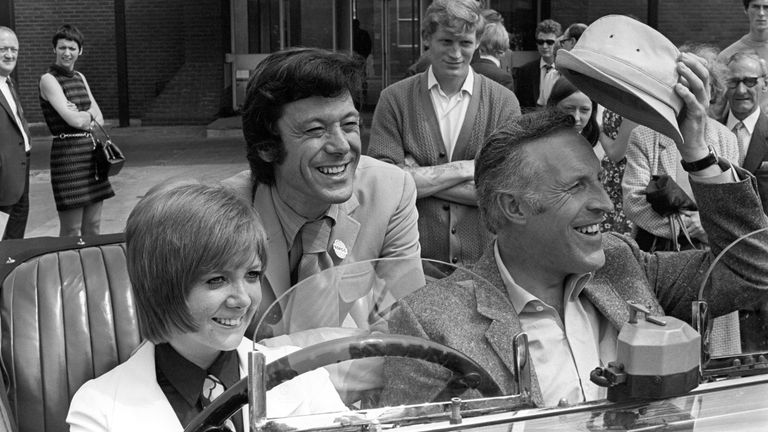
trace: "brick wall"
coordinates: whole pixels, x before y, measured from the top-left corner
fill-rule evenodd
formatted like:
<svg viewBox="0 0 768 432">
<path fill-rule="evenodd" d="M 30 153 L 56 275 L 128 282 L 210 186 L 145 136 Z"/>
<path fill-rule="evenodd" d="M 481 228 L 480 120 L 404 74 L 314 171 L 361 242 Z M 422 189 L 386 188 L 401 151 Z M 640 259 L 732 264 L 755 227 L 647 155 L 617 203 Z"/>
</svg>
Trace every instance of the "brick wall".
<svg viewBox="0 0 768 432">
<path fill-rule="evenodd" d="M 724 48 L 749 31 L 748 22 L 743 12 L 743 6 L 740 0 L 665 1 L 664 1 L 659 0 L 658 29 L 674 43 L 679 45 L 685 42 L 706 42 Z M 630 14 L 647 23 L 647 0 L 551 0 L 552 18 L 560 22 L 564 28 L 574 22 L 590 23 L 596 19 L 607 14 Z"/>
<path fill-rule="evenodd" d="M 83 52 L 75 67 L 85 75 L 94 96 L 106 117 L 113 118 L 117 116 L 117 90 L 115 74 L 116 67 L 114 27 L 114 3 L 110 0 L 105 0 L 96 2 L 84 0 L 36 0 L 36 1 L 15 1 L 15 30 L 19 39 L 20 51 L 16 72 L 23 106 L 29 122 L 42 122 L 42 114 L 39 107 L 38 90 L 39 78 L 55 60 L 51 38 L 60 25 L 68 23 L 77 26 L 85 36 Z"/>
<path fill-rule="evenodd" d="M 224 47 L 222 23 L 222 1 L 150 0 L 125 0 L 130 118 L 145 118 L 149 111 L 162 118 L 169 114 L 179 122 L 186 116 L 197 119 L 210 118 L 218 112 L 224 90 Z M 41 0 L 29 1 L 15 0 L 15 27 L 20 45 L 17 78 L 23 106 L 30 122 L 43 122 L 38 99 L 38 80 L 55 59 L 50 39 L 59 26 L 66 23 L 76 25 L 85 35 L 84 51 L 76 66 L 87 78 L 92 91 L 106 118 L 118 118 L 118 97 L 115 35 L 114 0 Z M 168 95 L 160 102 L 158 98 L 181 71 L 196 78 L 184 77 L 179 81 L 191 85 L 191 97 Z M 205 64 L 201 68 L 194 64 Z"/>
</svg>

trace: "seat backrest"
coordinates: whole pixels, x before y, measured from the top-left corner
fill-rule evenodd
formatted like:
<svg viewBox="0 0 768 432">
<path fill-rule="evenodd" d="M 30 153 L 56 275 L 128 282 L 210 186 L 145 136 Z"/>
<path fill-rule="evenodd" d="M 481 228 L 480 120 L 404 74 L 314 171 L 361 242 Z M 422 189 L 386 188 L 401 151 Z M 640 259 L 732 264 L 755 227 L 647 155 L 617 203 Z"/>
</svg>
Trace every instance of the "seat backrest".
<svg viewBox="0 0 768 432">
<path fill-rule="evenodd" d="M 66 431 L 65 420 L 71 398 L 83 383 L 108 371 L 127 359 L 140 341 L 134 301 L 126 267 L 124 236 L 120 234 L 77 239 L 35 239 L 0 242 L 0 278 L 3 282 L 0 297 L 0 331 L 3 373 L 7 383 L 9 404 L 19 432 Z"/>
</svg>

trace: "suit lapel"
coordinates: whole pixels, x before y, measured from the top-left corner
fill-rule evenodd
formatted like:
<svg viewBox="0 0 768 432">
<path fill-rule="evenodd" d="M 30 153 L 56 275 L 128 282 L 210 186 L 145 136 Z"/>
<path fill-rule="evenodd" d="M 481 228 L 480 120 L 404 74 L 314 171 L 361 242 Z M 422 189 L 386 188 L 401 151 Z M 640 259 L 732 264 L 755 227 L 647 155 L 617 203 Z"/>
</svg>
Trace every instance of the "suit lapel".
<svg viewBox="0 0 768 432">
<path fill-rule="evenodd" d="M 485 333 L 485 338 L 496 354 L 501 360 L 511 375 L 515 375 L 514 347 L 513 338 L 523 330 L 517 314 L 503 290 L 504 285 L 496 265 L 493 247 L 491 245 L 477 263 L 471 270 L 485 280 L 474 283 L 478 314 L 492 320 Z M 532 396 L 535 403 L 540 406 L 543 401 L 533 365 L 529 356 L 528 361 L 531 366 Z"/>
<path fill-rule="evenodd" d="M 768 118 L 765 114 L 761 112 L 752 135 L 743 165 L 743 168 L 752 173 L 755 173 L 768 152 Z"/>
<path fill-rule="evenodd" d="M 275 211 L 271 194 L 271 188 L 264 185 L 256 188 L 253 201 L 254 206 L 258 211 L 265 229 L 267 237 L 267 266 L 265 274 L 266 279 L 276 296 L 280 296 L 291 286 L 290 281 L 290 272 L 288 258 L 288 251 L 281 225 L 278 217 Z"/>
<path fill-rule="evenodd" d="M 353 193 L 350 199 L 339 205 L 339 210 L 336 222 L 332 230 L 330 240 L 332 244 L 338 240 L 346 247 L 348 254 L 345 256 L 339 256 L 334 250 L 330 250 L 329 253 L 335 265 L 341 264 L 353 249 L 358 234 L 360 229 L 360 222 L 356 220 L 352 217 L 353 212 L 359 205 L 357 195 Z"/>
<path fill-rule="evenodd" d="M 452 160 L 460 160 L 460 158 L 467 157 L 471 159 L 475 156 L 473 153 L 465 154 L 469 149 L 469 139 L 471 132 L 476 120 L 480 99 L 481 75 L 474 73 L 470 67 L 469 73 L 474 74 L 473 94 L 470 98 L 470 102 L 467 109 L 463 123 L 454 148 Z"/>
<path fill-rule="evenodd" d="M 16 120 L 13 113 L 12 109 L 9 104 L 9 103 L 4 95 L 0 92 L 0 104 L 4 109 L 11 119 L 13 124 L 16 125 Z M 12 94 L 14 92 L 12 91 L 9 86 L 9 91 L 10 89 Z M 10 77 L 8 77 L 7 80 L 10 80 Z"/>
<path fill-rule="evenodd" d="M 624 323 L 629 320 L 629 315 L 627 303 L 618 294 L 612 287 L 608 275 L 604 272 L 598 271 L 592 279 L 587 284 L 584 289 L 584 293 L 593 305 L 610 321 L 614 328 L 620 330 Z"/>
</svg>

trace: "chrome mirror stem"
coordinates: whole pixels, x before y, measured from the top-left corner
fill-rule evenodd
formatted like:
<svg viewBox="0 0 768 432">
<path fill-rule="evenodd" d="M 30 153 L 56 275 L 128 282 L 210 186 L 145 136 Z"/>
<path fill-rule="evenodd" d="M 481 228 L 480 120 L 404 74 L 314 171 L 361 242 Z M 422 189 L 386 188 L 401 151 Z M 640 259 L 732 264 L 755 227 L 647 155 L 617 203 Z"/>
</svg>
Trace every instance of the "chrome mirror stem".
<svg viewBox="0 0 768 432">
<path fill-rule="evenodd" d="M 255 432 L 264 430 L 266 423 L 266 360 L 263 353 L 255 351 L 248 352 L 248 377 L 247 381 L 249 405 L 250 423 L 250 430 Z"/>
<path fill-rule="evenodd" d="M 521 396 L 523 402 L 530 403 L 532 396 L 531 369 L 529 359 L 527 333 L 521 332 L 514 336 L 513 342 L 514 350 L 515 368 L 514 372 L 518 392 Z"/>
</svg>

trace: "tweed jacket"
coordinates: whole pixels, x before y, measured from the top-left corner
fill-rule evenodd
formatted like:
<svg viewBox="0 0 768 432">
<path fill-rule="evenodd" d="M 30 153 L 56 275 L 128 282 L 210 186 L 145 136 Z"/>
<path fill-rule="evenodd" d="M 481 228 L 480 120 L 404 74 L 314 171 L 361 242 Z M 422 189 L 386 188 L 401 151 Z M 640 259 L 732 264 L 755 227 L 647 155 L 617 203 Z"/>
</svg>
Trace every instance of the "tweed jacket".
<svg viewBox="0 0 768 432">
<path fill-rule="evenodd" d="M 349 200 L 340 204 L 337 219 L 331 233 L 331 242 L 338 240 L 346 246 L 347 254 L 343 257 L 329 250 L 335 265 L 388 257 L 418 257 L 420 252 L 416 205 L 416 190 L 412 177 L 399 168 L 362 155 L 356 170 L 353 192 Z M 272 188 L 259 186 L 254 189 L 249 170 L 223 181 L 246 200 L 252 202 L 261 217 L 267 237 L 267 265 L 262 286 L 262 300 L 260 308 L 256 315 L 260 317 L 271 303 L 291 287 L 290 276 L 289 249 L 271 195 Z M 275 328 L 273 334 L 259 334 L 258 339 L 283 334 L 279 328 Z"/>
<path fill-rule="evenodd" d="M 491 60 L 484 58 L 479 58 L 477 61 L 472 63 L 471 66 L 476 73 L 483 75 L 491 79 L 514 92 L 515 89 L 512 75 L 505 71 Z"/>
<path fill-rule="evenodd" d="M 586 283 L 583 292 L 596 308 L 617 330 L 629 319 L 626 301 L 632 300 L 648 306 L 655 314 L 666 313 L 690 323 L 692 301 L 696 299 L 703 276 L 714 258 L 724 247 L 741 235 L 768 226 L 768 219 L 763 213 L 757 194 L 754 178 L 744 170 L 737 169 L 741 182 L 725 184 L 691 184 L 701 209 L 702 221 L 711 241 L 711 251 L 693 250 L 676 253 L 645 253 L 631 238 L 613 233 L 603 233 L 603 240 L 606 262 Z M 486 370 L 506 393 L 514 392 L 512 337 L 521 331 L 520 321 L 506 293 L 491 246 L 472 269 L 485 281 L 456 281 L 446 277 L 404 298 L 400 303 L 389 323 L 390 332 L 417 336 L 447 345 L 468 355 Z M 751 309 L 768 298 L 768 233 L 762 232 L 739 243 L 725 255 L 710 277 L 704 297 L 708 300 L 714 317 L 740 308 Z M 388 404 L 417 403 L 430 399 L 442 389 L 436 382 L 444 383 L 447 373 L 425 363 L 397 359 L 384 364 L 385 387 L 384 402 Z M 534 402 L 541 404 L 541 394 L 534 369 L 532 394 Z M 605 362 L 615 359 L 601 359 Z"/>
<path fill-rule="evenodd" d="M 623 208 L 627 217 L 639 227 L 657 236 L 669 239 L 676 237 L 679 233 L 672 234 L 667 219 L 655 212 L 647 201 L 644 192 L 653 174 L 666 174 L 675 179 L 680 158 L 680 154 L 672 139 L 667 137 L 644 126 L 637 126 L 630 135 L 627 151 L 627 163 L 622 181 L 623 201 Z M 717 154 L 734 164 L 738 164 L 738 145 L 735 135 L 720 123 L 708 117 L 705 131 L 707 144 L 713 147 Z"/>
<path fill-rule="evenodd" d="M 23 194 L 28 173 L 24 138 L 8 102 L 0 93 L 0 105 L 2 109 L 0 113 L 0 206 L 9 206 L 17 203 Z M 29 138 L 30 136 L 23 109 L 19 113 L 23 128 Z M 11 93 L 19 100 L 15 90 L 11 86 Z M 9 83 L 12 78 L 8 77 Z"/>
<path fill-rule="evenodd" d="M 537 107 L 537 102 L 539 95 L 541 82 L 541 71 L 540 62 L 541 60 L 538 56 L 536 59 L 519 67 L 515 76 L 516 87 L 515 92 L 520 102 L 521 107 L 529 110 Z"/>
<path fill-rule="evenodd" d="M 184 431 L 182 426 L 157 381 L 155 370 L 154 344 L 145 341 L 127 361 L 101 376 L 85 383 L 76 393 L 71 403 L 67 419 L 71 432 L 124 431 Z M 269 417 L 281 417 L 306 414 L 342 411 L 346 409 L 324 369 L 316 369 L 278 386 L 267 392 L 267 413 Z M 268 348 L 257 344 L 256 349 L 265 353 L 267 364 L 298 349 L 293 347 Z M 246 375 L 247 354 L 253 347 L 252 342 L 244 338 L 237 350 L 240 363 L 241 377 Z M 242 410 L 244 430 L 248 430 L 248 409 L 247 404 Z"/>
<path fill-rule="evenodd" d="M 373 157 L 393 164 L 404 165 L 406 156 L 411 156 L 419 166 L 425 167 L 445 164 L 449 161 L 427 85 L 429 75 L 427 71 L 387 87 L 382 93 L 375 110 L 372 124 L 368 154 Z M 484 228 L 476 206 L 469 206 L 433 197 L 426 197 L 416 201 L 419 214 L 418 226 L 421 242 L 422 257 L 448 261 L 456 257 L 456 262 L 467 264 L 476 261 L 492 237 L 491 233 Z M 451 160 L 474 160 L 475 155 L 487 136 L 504 122 L 520 114 L 519 104 L 514 94 L 490 79 L 475 73 L 473 90 L 466 116 L 458 137 Z"/>
<path fill-rule="evenodd" d="M 764 210 L 768 215 L 768 116 L 762 111 L 752 134 L 743 165 L 744 169 L 752 173 L 757 178 L 758 188 Z"/>
</svg>

